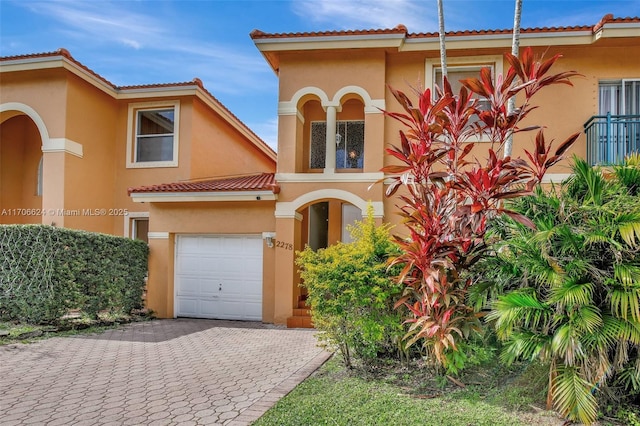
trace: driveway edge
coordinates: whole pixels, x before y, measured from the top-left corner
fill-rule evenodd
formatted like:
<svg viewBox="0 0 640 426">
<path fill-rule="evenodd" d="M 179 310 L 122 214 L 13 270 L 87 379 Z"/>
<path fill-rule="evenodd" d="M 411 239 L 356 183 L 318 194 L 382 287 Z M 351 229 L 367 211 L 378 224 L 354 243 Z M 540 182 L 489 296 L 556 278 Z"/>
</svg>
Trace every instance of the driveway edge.
<svg viewBox="0 0 640 426">
<path fill-rule="evenodd" d="M 245 426 L 250 424 L 258 419 L 279 401 L 326 362 L 334 353 L 323 350 L 322 352 L 305 365 L 296 371 L 249 407 L 228 423 L 225 425 L 232 426 Z"/>
</svg>

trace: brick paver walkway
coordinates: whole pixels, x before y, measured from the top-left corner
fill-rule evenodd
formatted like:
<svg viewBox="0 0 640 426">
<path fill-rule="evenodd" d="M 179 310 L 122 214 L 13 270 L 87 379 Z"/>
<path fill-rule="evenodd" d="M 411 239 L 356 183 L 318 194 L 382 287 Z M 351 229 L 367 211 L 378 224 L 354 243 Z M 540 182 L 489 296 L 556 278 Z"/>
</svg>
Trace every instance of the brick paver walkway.
<svg viewBox="0 0 640 426">
<path fill-rule="evenodd" d="M 18 425 L 207 425 L 212 424 L 245 425 L 256 419 L 325 361 L 329 354 L 316 346 L 313 330 L 289 329 L 256 323 L 179 319 L 136 323 L 101 334 L 49 339 L 30 344 L 13 344 L 0 347 L 0 422 L 3 426 Z"/>
</svg>

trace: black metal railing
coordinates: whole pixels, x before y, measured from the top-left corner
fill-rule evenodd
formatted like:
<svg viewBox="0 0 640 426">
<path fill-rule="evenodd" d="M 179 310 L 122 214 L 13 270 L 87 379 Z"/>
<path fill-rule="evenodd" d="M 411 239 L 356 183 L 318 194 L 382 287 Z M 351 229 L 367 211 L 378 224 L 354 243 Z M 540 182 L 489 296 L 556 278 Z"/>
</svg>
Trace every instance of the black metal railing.
<svg viewBox="0 0 640 426">
<path fill-rule="evenodd" d="M 605 165 L 621 163 L 624 157 L 632 153 L 636 153 L 640 152 L 640 115 L 614 115 L 609 114 L 605 115 L 592 116 L 584 125 L 587 141 L 587 161 L 592 165 Z"/>
</svg>

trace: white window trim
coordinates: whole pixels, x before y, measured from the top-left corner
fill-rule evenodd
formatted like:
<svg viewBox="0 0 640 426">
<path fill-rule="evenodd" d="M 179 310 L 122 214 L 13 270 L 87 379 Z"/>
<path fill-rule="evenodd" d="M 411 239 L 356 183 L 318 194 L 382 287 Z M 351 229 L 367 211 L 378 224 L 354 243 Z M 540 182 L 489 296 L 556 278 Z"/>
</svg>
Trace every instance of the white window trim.
<svg viewBox="0 0 640 426">
<path fill-rule="evenodd" d="M 487 66 L 492 67 L 494 82 L 498 74 L 503 73 L 503 57 L 499 55 L 487 55 L 485 56 L 453 57 L 447 58 L 447 69 L 453 69 L 468 70 L 474 68 L 479 69 Z M 435 96 L 435 69 L 441 68 L 440 58 L 427 58 L 425 61 L 425 87 L 432 91 L 432 96 Z M 483 137 L 478 140 L 471 140 L 468 142 L 491 142 L 487 137 Z"/>
<path fill-rule="evenodd" d="M 172 167 L 178 167 L 179 140 L 180 126 L 180 101 L 167 101 L 165 102 L 154 102 L 132 103 L 128 105 L 127 132 L 127 151 L 126 168 L 149 168 Z M 173 161 L 167 161 L 135 162 L 135 150 L 137 139 L 137 119 L 138 111 L 147 110 L 157 110 L 164 108 L 174 108 L 174 126 L 173 149 Z"/>
<path fill-rule="evenodd" d="M 149 219 L 149 212 L 128 212 L 128 214 L 124 216 L 124 237 L 128 238 L 133 239 L 135 232 L 135 226 L 131 226 L 135 219 Z"/>
</svg>

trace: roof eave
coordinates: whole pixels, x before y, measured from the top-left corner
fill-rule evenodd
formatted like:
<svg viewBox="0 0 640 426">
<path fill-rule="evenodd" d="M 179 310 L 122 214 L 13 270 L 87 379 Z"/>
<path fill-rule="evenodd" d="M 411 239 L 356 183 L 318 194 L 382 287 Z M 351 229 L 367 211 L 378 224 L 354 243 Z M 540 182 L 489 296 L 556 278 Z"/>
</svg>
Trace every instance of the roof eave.
<svg viewBox="0 0 640 426">
<path fill-rule="evenodd" d="M 618 23 L 606 23 L 600 28 L 595 32 L 594 37 L 596 40 L 602 38 L 610 38 L 633 37 L 640 37 L 640 22 L 620 22 Z"/>
<path fill-rule="evenodd" d="M 405 39 L 405 33 L 400 34 L 383 34 L 361 35 L 338 35 L 316 36 L 296 36 L 253 39 L 254 43 L 261 52 L 270 52 L 298 50 L 313 50 L 367 48 L 400 48 Z"/>
</svg>

